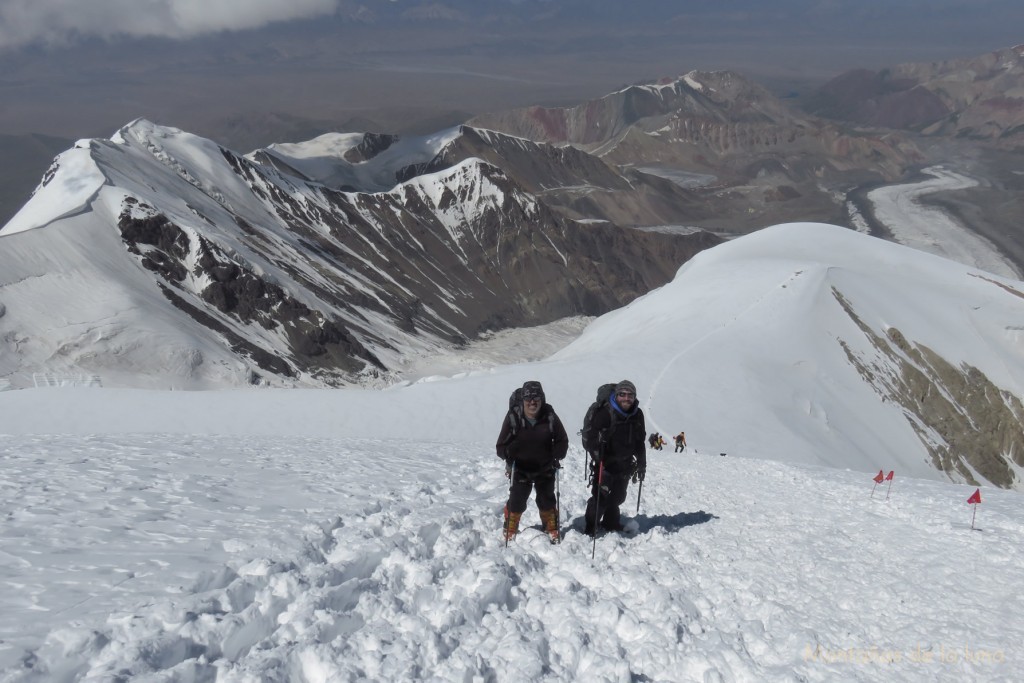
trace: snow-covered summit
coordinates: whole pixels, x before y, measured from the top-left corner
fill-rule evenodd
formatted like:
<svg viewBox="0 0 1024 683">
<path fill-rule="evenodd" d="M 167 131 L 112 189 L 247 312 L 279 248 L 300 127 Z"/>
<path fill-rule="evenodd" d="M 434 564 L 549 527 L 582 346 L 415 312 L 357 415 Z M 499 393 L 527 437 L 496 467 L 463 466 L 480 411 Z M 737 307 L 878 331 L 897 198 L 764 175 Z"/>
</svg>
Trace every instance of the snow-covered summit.
<svg viewBox="0 0 1024 683">
<path fill-rule="evenodd" d="M 848 230 L 817 224 L 791 224 L 773 227 L 703 252 L 682 267 L 672 283 L 592 323 L 579 339 L 551 359 L 569 364 L 602 355 L 611 368 L 628 368 L 649 391 L 647 405 L 656 429 L 668 434 L 681 418 L 710 432 L 722 451 L 753 456 L 770 451 L 783 458 L 842 467 L 856 460 L 881 467 L 891 463 L 922 476 L 939 467 L 955 479 L 974 477 L 1021 488 L 1024 463 L 1024 327 L 1024 284 Z"/>
<path fill-rule="evenodd" d="M 407 167 L 428 162 L 440 153 L 442 149 L 460 134 L 459 126 L 423 136 L 406 136 L 351 133 L 342 134 L 338 133 L 326 134 L 309 141 L 297 143 L 280 143 L 252 153 L 247 157 L 258 160 L 268 157 L 279 159 L 311 180 L 330 187 L 351 189 L 366 192 L 383 192 L 393 189 L 398 182 L 402 171 Z"/>
</svg>

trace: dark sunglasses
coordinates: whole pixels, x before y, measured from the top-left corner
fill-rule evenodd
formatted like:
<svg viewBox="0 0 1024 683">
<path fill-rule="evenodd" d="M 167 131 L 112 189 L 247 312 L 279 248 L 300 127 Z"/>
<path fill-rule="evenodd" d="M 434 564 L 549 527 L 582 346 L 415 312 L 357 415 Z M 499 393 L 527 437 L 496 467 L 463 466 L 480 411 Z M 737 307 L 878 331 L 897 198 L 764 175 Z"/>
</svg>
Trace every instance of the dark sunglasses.
<svg viewBox="0 0 1024 683">
<path fill-rule="evenodd" d="M 634 398 L 635 394 L 628 392 L 618 392 L 616 395 L 621 398 Z"/>
<path fill-rule="evenodd" d="M 526 398 L 525 397 L 524 402 L 529 403 L 538 403 L 542 402 L 542 398 L 538 397 L 534 397 L 536 398 Z"/>
</svg>

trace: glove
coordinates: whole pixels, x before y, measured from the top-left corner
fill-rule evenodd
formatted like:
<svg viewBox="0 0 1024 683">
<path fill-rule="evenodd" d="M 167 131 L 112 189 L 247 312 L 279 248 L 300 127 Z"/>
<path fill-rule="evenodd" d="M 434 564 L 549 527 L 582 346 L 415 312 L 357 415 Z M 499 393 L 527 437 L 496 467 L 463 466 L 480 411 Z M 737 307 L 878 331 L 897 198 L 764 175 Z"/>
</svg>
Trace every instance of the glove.
<svg viewBox="0 0 1024 683">
<path fill-rule="evenodd" d="M 556 470 L 561 469 L 562 465 L 562 460 L 560 459 L 555 459 L 553 462 L 553 468 Z"/>
</svg>

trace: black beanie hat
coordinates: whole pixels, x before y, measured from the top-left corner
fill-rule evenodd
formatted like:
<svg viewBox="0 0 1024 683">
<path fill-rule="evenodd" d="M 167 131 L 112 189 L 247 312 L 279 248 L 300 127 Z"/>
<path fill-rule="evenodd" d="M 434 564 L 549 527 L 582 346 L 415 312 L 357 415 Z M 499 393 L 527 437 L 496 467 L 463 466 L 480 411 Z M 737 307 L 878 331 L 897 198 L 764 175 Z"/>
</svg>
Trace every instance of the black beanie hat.
<svg viewBox="0 0 1024 683">
<path fill-rule="evenodd" d="M 616 393 L 623 391 L 629 392 L 636 395 L 636 387 L 631 381 L 627 380 L 622 380 L 616 385 L 615 390 Z"/>
<path fill-rule="evenodd" d="M 523 400 L 538 398 L 543 402 L 545 398 L 544 392 L 541 383 L 537 381 L 526 381 L 522 388 L 522 394 Z"/>
</svg>

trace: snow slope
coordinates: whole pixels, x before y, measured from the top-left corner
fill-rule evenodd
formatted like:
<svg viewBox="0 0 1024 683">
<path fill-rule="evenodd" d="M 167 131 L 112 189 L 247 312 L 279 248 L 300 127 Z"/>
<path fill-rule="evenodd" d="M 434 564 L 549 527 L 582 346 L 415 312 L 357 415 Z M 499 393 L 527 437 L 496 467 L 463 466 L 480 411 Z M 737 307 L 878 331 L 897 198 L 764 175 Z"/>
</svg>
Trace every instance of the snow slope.
<svg viewBox="0 0 1024 683">
<path fill-rule="evenodd" d="M 502 469 L 486 443 L 472 445 L 405 439 L 186 436 L 148 435 L 15 436 L 2 442 L 5 482 L 2 492 L 0 678 L 4 682 L 81 680 L 218 681 L 490 680 L 511 681 L 732 681 L 1017 680 L 1024 670 L 1018 651 L 1024 628 L 1018 584 L 1024 579 L 1024 514 L 1019 493 L 987 490 L 972 531 L 967 487 L 896 476 L 889 496 L 864 473 L 697 453 L 653 453 L 638 510 L 635 486 L 624 506 L 635 534 L 590 540 L 579 532 L 585 502 L 581 451 L 574 445 L 560 478 L 564 543 L 552 547 L 538 530 L 527 528 L 506 550 L 499 540 L 500 511 L 506 492 Z M 287 403 L 313 404 L 313 392 L 288 392 Z M 531 503 L 523 523 L 539 522 Z"/>
<path fill-rule="evenodd" d="M 815 224 L 791 224 L 766 229 L 702 253 L 682 267 L 673 282 L 593 322 L 578 339 L 545 361 L 463 373 L 444 383 L 430 377 L 385 391 L 330 392 L 312 411 L 266 401 L 264 391 L 189 395 L 110 392 L 119 409 L 108 410 L 67 391 L 56 397 L 27 394 L 17 400 L 37 407 L 4 430 L 13 433 L 77 430 L 92 424 L 102 433 L 145 431 L 246 434 L 254 427 L 248 417 L 259 413 L 258 433 L 335 436 L 337 415 L 370 410 L 387 415 L 406 399 L 417 407 L 401 417 L 411 435 L 431 434 L 449 406 L 447 397 L 453 386 L 474 397 L 471 407 L 462 406 L 458 440 L 491 439 L 493 416 L 501 410 L 509 389 L 532 377 L 572 390 L 557 405 L 570 423 L 579 423 L 598 385 L 628 376 L 638 385 L 651 430 L 671 435 L 682 429 L 699 438 L 707 450 L 751 457 L 874 471 L 889 466 L 919 477 L 941 477 L 902 405 L 884 398 L 850 361 L 850 354 L 873 360 L 874 343 L 840 303 L 838 292 L 862 323 L 880 334 L 894 327 L 913 343 L 926 345 L 955 366 L 965 363 L 979 369 L 999 389 L 1020 399 L 1024 394 L 1024 285 L 841 228 Z M 379 434 L 375 422 L 345 421 L 345 435 L 373 438 Z M 135 421 L 125 421 L 120 417 L 137 402 L 149 407 Z M 511 350 L 510 357 L 526 358 L 529 351 Z M 59 410 L 47 409 L 40 402 L 60 402 Z M 177 422 L 166 424 L 167 412 L 180 416 Z M 1021 454 L 1006 452 L 1008 461 Z"/>
<path fill-rule="evenodd" d="M 882 400 L 857 376 L 837 340 L 866 355 L 864 336 L 831 292 L 838 289 L 867 326 L 894 325 L 955 361 L 976 364 L 1004 390 L 1020 395 L 1022 284 L 839 228 L 804 224 L 773 227 L 703 253 L 682 269 L 673 283 L 593 322 L 577 340 L 545 360 L 518 363 L 544 335 L 523 331 L 507 349 L 512 364 L 423 379 L 383 391 L 271 390 L 176 392 L 83 389 L 0 391 L 0 677 L 0 681 L 352 681 L 361 680 L 640 681 L 1016 681 L 1022 677 L 1024 507 L 1019 493 L 984 486 L 974 530 L 968 498 L 974 490 L 932 469 L 900 409 Z M 634 484 L 624 508 L 632 533 L 591 540 L 579 533 L 586 498 L 583 453 L 574 444 L 559 480 L 564 544 L 553 548 L 537 530 L 526 529 L 507 550 L 498 537 L 507 484 L 493 449 L 510 388 L 537 378 L 572 433 L 599 383 L 624 377 L 636 382 L 649 427 L 669 435 L 686 428 L 688 453 L 652 452 L 641 500 Z M 871 482 L 882 469 L 896 471 L 891 488 Z M 531 502 L 524 523 L 539 522 Z"/>
<path fill-rule="evenodd" d="M 857 354 L 872 355 L 872 343 L 838 301 L 835 291 L 848 301 L 862 322 L 880 333 L 895 327 L 913 342 L 927 345 L 955 366 L 966 363 L 981 370 L 1002 390 L 1024 397 L 1024 284 L 833 226 L 794 224 L 769 228 L 701 253 L 682 267 L 674 281 L 589 326 L 577 341 L 551 358 L 554 363 L 583 364 L 599 354 L 607 366 L 639 378 L 640 391 L 647 394 L 651 426 L 664 433 L 676 433 L 681 425 L 700 430 L 718 451 L 838 466 L 857 462 L 874 469 L 892 463 L 923 477 L 930 467 L 900 405 L 884 401 L 850 362 L 844 345 Z"/>
</svg>

